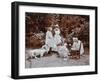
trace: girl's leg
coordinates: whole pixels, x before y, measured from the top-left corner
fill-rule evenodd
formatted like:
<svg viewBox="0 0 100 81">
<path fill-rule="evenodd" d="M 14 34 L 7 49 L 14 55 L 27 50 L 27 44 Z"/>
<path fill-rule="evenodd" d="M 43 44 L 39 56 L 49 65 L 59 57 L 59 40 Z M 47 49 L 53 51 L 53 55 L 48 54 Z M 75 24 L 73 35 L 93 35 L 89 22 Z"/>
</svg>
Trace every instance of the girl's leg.
<svg viewBox="0 0 100 81">
<path fill-rule="evenodd" d="M 52 49 L 51 46 L 48 52 L 48 54 L 51 54 Z"/>
</svg>

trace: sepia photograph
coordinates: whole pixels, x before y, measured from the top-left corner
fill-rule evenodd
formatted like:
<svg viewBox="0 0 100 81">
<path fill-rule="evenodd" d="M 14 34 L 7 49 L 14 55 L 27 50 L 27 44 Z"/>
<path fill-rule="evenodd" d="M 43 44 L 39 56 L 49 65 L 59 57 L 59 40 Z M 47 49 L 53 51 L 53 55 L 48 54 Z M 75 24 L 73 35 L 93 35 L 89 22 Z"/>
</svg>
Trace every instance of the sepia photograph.
<svg viewBox="0 0 100 81">
<path fill-rule="evenodd" d="M 65 76 L 80 75 L 93 74 L 97 74 L 97 7 L 92 6 L 68 5 L 55 4 L 41 3 L 17 2 L 13 2 L 12 5 L 12 58 L 12 64 L 12 68 L 11 75 L 12 73 L 12 78 L 16 79 L 25 78 L 35 78 L 48 77 Z"/>
<path fill-rule="evenodd" d="M 31 68 L 48 67 L 54 67 L 71 66 L 84 66 L 89 65 L 89 59 L 90 55 L 89 50 L 89 19 L 90 21 L 89 15 L 64 14 L 46 13 L 38 13 L 26 12 L 25 15 L 25 68 Z"/>
</svg>

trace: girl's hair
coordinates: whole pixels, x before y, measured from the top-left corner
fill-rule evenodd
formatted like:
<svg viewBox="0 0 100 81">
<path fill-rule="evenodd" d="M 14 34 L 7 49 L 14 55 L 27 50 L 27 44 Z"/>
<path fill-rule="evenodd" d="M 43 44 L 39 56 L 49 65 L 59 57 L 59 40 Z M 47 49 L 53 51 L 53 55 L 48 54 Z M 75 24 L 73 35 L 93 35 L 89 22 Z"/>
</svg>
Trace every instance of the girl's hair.
<svg viewBox="0 0 100 81">
<path fill-rule="evenodd" d="M 51 28 L 53 27 L 47 27 L 47 31 L 48 29 L 50 32 L 50 28 Z"/>
</svg>

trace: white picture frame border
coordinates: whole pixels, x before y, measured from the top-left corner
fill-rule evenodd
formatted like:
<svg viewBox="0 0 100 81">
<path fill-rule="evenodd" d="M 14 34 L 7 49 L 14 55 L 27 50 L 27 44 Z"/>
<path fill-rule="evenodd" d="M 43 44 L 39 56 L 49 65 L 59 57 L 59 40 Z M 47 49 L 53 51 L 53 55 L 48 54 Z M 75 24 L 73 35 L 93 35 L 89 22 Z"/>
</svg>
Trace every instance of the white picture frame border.
<svg viewBox="0 0 100 81">
<path fill-rule="evenodd" d="M 95 38 L 95 11 L 93 10 L 84 9 L 83 11 L 83 9 L 79 9 L 65 8 L 61 9 L 63 8 L 46 7 L 36 6 L 20 6 L 19 9 L 19 40 L 20 38 L 19 43 L 19 72 L 20 76 L 23 75 L 32 75 L 47 74 L 62 73 L 67 73 L 80 72 L 95 71 L 95 49 L 94 51 L 95 47 L 94 48 L 95 44 L 94 42 L 96 41 L 94 40 Z M 25 66 L 25 14 L 26 12 L 41 13 L 50 13 L 65 14 L 82 15 L 89 15 L 90 19 L 90 65 L 78 66 L 73 66 L 57 67 L 42 67 L 36 68 L 26 69 Z"/>
</svg>

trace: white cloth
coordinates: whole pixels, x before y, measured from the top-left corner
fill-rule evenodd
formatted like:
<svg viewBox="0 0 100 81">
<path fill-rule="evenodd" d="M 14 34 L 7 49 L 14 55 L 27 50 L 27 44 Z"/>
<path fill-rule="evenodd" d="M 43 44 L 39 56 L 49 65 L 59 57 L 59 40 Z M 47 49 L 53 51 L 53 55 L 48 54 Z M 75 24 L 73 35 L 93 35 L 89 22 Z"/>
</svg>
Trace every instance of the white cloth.
<svg viewBox="0 0 100 81">
<path fill-rule="evenodd" d="M 81 41 L 78 40 L 77 42 L 73 42 L 72 48 L 70 49 L 75 50 L 79 50 L 80 49 L 80 45 Z"/>
<path fill-rule="evenodd" d="M 79 50 L 80 51 L 80 55 L 82 55 L 84 53 L 84 49 L 83 44 L 79 39 L 78 42 L 73 42 L 73 44 L 71 50 Z"/>
<path fill-rule="evenodd" d="M 45 44 L 49 47 L 55 48 L 56 44 L 55 46 L 53 37 L 52 32 L 48 31 L 46 33 L 46 37 Z"/>
<path fill-rule="evenodd" d="M 54 40 L 55 48 L 51 49 L 54 51 L 57 51 L 58 50 L 58 46 L 57 45 L 62 43 L 61 39 L 62 39 L 60 35 L 60 29 L 59 28 L 55 28 L 54 31 L 55 33 L 53 38 Z"/>
<path fill-rule="evenodd" d="M 54 37 L 54 41 L 56 45 L 60 44 L 62 41 L 61 42 L 60 30 L 59 28 L 55 28 L 54 30 L 55 34 Z"/>
<path fill-rule="evenodd" d="M 57 45 L 62 43 L 61 38 L 62 37 L 58 34 L 55 34 L 54 36 L 54 40 L 55 48 L 53 48 L 53 51 L 58 51 L 58 46 Z"/>
<path fill-rule="evenodd" d="M 54 37 L 54 43 L 57 45 L 61 43 L 62 43 L 61 38 L 62 37 L 58 34 L 55 34 Z"/>
<path fill-rule="evenodd" d="M 80 54 L 81 56 L 84 52 L 84 50 L 83 43 L 81 43 Z"/>
<path fill-rule="evenodd" d="M 61 57 L 67 57 L 69 53 L 69 51 L 66 47 L 65 45 L 61 46 L 56 47 L 58 48 L 58 52 Z"/>
</svg>

